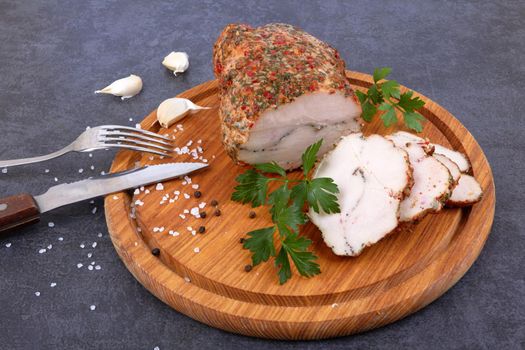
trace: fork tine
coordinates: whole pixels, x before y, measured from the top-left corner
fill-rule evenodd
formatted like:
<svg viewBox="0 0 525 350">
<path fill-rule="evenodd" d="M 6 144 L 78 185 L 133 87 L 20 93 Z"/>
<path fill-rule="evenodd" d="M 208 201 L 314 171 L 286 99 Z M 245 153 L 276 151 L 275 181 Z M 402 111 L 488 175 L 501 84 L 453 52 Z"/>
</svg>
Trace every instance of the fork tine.
<svg viewBox="0 0 525 350">
<path fill-rule="evenodd" d="M 165 156 L 172 157 L 172 155 L 168 153 L 151 149 L 143 147 L 135 146 L 124 144 L 103 144 L 98 147 L 102 149 L 107 148 L 119 148 L 132 150 L 142 152 L 154 154 L 162 156 Z"/>
<path fill-rule="evenodd" d="M 119 131 L 106 131 L 104 130 L 99 133 L 100 136 L 114 136 L 118 137 L 122 136 L 126 138 L 130 137 L 142 140 L 155 142 L 163 145 L 172 146 L 171 142 L 168 142 L 161 139 L 151 137 L 136 133 Z"/>
<path fill-rule="evenodd" d="M 147 148 L 152 148 L 170 153 L 173 152 L 173 149 L 169 148 L 153 143 L 141 141 L 139 140 L 122 138 L 110 136 L 106 136 L 102 137 L 99 137 L 99 141 L 103 143 L 104 144 L 115 144 L 113 143 L 127 144 L 146 147 Z"/>
<path fill-rule="evenodd" d="M 125 130 L 134 132 L 147 135 L 153 137 L 155 137 L 160 138 L 164 140 L 171 141 L 169 138 L 159 134 L 146 130 L 129 127 L 125 126 L 113 125 L 106 125 L 102 126 L 103 131 L 104 130 Z"/>
</svg>

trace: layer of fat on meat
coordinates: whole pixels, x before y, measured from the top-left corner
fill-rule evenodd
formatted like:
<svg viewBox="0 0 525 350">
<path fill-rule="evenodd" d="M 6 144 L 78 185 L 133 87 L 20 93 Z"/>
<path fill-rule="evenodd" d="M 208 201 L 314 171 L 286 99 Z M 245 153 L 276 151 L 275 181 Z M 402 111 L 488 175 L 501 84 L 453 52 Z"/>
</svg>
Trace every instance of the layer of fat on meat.
<svg viewBox="0 0 525 350">
<path fill-rule="evenodd" d="M 239 154 L 239 160 L 246 163 L 253 164 L 274 161 L 284 168 L 289 169 L 297 168 L 301 163 L 301 155 L 306 148 L 320 139 L 324 140 L 323 145 L 318 154 L 321 155 L 328 151 L 340 137 L 360 130 L 359 116 L 362 111 L 352 97 L 345 97 L 340 93 L 331 94 L 324 92 L 318 92 L 300 96 L 292 102 L 281 106 L 276 109 L 264 112 L 252 128 L 247 142 L 240 147 Z"/>
<path fill-rule="evenodd" d="M 337 198 L 342 212 L 336 214 L 316 213 L 310 208 L 309 215 L 310 219 L 320 230 L 326 244 L 332 249 L 335 254 L 352 256 L 359 255 L 365 247 L 377 242 L 397 227 L 398 223 L 398 213 L 403 194 L 410 185 L 411 170 L 406 152 L 394 146 L 392 142 L 379 135 L 373 135 L 365 137 L 360 133 L 355 133 L 342 138 L 334 149 L 325 155 L 314 172 L 313 178 L 331 177 L 339 187 Z"/>
<path fill-rule="evenodd" d="M 452 192 L 452 194 L 446 203 L 447 206 L 458 207 L 471 205 L 481 200 L 482 196 L 482 189 L 480 185 L 473 176 L 466 174 L 461 174 L 458 183 Z"/>
<path fill-rule="evenodd" d="M 400 221 L 404 222 L 408 222 L 420 219 L 429 212 L 436 212 L 442 209 L 445 201 L 449 197 L 454 183 L 452 177 L 448 168 L 437 159 L 428 155 L 422 145 L 417 142 L 407 142 L 405 137 L 398 135 L 395 133 L 386 137 L 397 146 L 408 153 L 410 164 L 413 170 L 413 186 L 409 196 L 402 201 L 400 207 Z"/>
</svg>

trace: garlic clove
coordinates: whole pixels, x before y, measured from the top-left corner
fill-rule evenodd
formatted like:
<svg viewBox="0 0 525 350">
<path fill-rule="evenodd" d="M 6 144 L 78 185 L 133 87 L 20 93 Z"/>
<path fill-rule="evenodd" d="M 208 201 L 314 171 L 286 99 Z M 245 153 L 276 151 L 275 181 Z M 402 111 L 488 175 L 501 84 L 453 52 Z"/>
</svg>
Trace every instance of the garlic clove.
<svg viewBox="0 0 525 350">
<path fill-rule="evenodd" d="M 95 91 L 95 94 L 109 94 L 121 97 L 122 100 L 133 97 L 141 91 L 143 86 L 142 79 L 138 76 L 132 74 L 125 78 L 119 79 L 115 81 L 106 87 L 100 90 Z"/>
<path fill-rule="evenodd" d="M 166 56 L 162 62 L 165 67 L 173 71 L 174 75 L 177 75 L 177 73 L 181 73 L 187 70 L 189 66 L 189 60 L 188 56 L 186 52 L 172 52 Z"/>
<path fill-rule="evenodd" d="M 193 102 L 187 99 L 183 98 L 171 98 L 162 102 L 159 106 L 157 110 L 157 119 L 162 127 L 167 128 L 173 124 L 180 120 L 184 117 L 190 112 L 204 109 L 209 109 L 212 107 L 205 107 L 194 104 Z"/>
</svg>

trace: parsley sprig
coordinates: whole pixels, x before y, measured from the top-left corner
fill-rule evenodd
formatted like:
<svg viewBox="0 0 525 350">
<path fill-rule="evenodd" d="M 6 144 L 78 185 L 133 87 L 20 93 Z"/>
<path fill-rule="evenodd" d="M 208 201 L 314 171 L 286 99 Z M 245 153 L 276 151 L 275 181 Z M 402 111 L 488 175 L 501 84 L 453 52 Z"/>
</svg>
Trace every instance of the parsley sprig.
<svg viewBox="0 0 525 350">
<path fill-rule="evenodd" d="M 322 139 L 306 149 L 302 156 L 303 177 L 299 180 L 289 179 L 284 169 L 274 162 L 254 165 L 255 169 L 248 170 L 235 179 L 238 183 L 232 195 L 232 200 L 243 203 L 251 203 L 252 207 L 257 207 L 267 204 L 271 205 L 269 211 L 271 215 L 273 225 L 268 227 L 255 230 L 247 233 L 248 238 L 244 240 L 244 247 L 252 252 L 252 264 L 255 266 L 273 257 L 275 265 L 278 269 L 279 283 L 283 284 L 292 277 L 290 258 L 301 276 L 311 277 L 320 273 L 320 265 L 316 262 L 317 256 L 308 250 L 313 241 L 300 235 L 299 228 L 309 220 L 303 210 L 306 202 L 317 214 L 321 210 L 327 213 L 339 213 L 340 209 L 337 199 L 338 187 L 331 178 L 318 178 L 312 179 L 307 176 L 314 165 L 323 140 Z M 281 182 L 281 186 L 269 193 L 268 188 L 269 184 L 274 181 Z M 276 240 L 280 242 L 280 247 L 276 249 Z M 262 173 L 274 174 L 272 178 Z"/>
<path fill-rule="evenodd" d="M 392 69 L 388 67 L 384 67 L 375 69 L 373 74 L 374 84 L 368 89 L 367 94 L 356 90 L 356 94 L 362 106 L 362 118 L 369 123 L 378 110 L 385 112 L 380 116 L 385 126 L 388 127 L 397 122 L 396 109 L 402 113 L 404 122 L 408 128 L 420 133 L 423 128 L 421 122 L 426 119 L 419 113 L 415 111 L 424 106 L 425 102 L 418 97 L 413 97 L 413 91 L 408 91 L 401 94 L 399 89 L 400 85 L 396 80 L 386 80 Z"/>
</svg>

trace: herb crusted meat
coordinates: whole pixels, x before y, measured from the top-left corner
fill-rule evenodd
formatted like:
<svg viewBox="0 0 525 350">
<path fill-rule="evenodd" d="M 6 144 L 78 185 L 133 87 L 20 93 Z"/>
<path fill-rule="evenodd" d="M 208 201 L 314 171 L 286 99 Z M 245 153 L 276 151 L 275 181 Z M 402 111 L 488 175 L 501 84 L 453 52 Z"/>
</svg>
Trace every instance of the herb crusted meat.
<svg viewBox="0 0 525 350">
<path fill-rule="evenodd" d="M 240 24 L 229 24 L 221 33 L 214 47 L 214 71 L 219 83 L 220 108 L 219 113 L 221 121 L 223 144 L 234 161 L 251 164 L 274 161 L 286 169 L 292 169 L 301 165 L 300 155 L 307 146 L 322 138 L 324 142 L 319 154 L 325 153 L 341 136 L 360 130 L 360 119 L 361 109 L 345 74 L 345 64 L 335 49 L 301 30 L 287 24 L 271 24 L 256 28 Z"/>
</svg>

